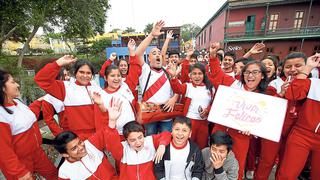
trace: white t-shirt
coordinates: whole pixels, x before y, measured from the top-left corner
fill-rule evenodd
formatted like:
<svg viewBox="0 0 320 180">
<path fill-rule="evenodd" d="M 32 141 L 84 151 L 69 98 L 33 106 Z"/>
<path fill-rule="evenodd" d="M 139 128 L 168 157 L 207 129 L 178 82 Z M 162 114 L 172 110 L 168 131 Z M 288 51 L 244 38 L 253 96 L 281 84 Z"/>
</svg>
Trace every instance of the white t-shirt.
<svg viewBox="0 0 320 180">
<path fill-rule="evenodd" d="M 178 149 L 174 148 L 172 144 L 170 144 L 170 152 L 171 166 L 169 178 L 171 180 L 184 180 L 186 179 L 185 174 L 185 170 L 187 163 L 187 158 L 189 154 L 190 150 L 190 146 L 189 141 L 186 146 L 184 148 L 180 149 Z"/>
</svg>

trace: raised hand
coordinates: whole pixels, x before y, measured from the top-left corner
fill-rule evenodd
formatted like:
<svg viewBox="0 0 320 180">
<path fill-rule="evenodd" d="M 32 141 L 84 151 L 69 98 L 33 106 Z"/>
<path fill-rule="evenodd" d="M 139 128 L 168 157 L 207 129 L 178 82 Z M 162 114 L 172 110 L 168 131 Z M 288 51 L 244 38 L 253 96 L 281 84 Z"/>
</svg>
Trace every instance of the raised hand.
<svg viewBox="0 0 320 180">
<path fill-rule="evenodd" d="M 127 44 L 129 52 L 134 52 L 135 50 L 136 44 L 134 39 L 130 38 L 128 44 Z"/>
<path fill-rule="evenodd" d="M 168 32 L 167 30 L 166 39 L 172 40 L 173 38 L 173 30 L 169 30 Z"/>
<path fill-rule="evenodd" d="M 187 51 L 187 55 L 186 55 L 188 60 L 189 60 L 191 56 L 194 52 L 194 49 L 192 45 L 188 46 L 189 47 L 185 50 Z"/>
<path fill-rule="evenodd" d="M 258 54 L 262 52 L 263 52 L 264 47 L 265 49 L 265 44 L 261 43 L 257 43 L 249 50 L 251 54 Z"/>
<path fill-rule="evenodd" d="M 306 66 L 310 68 L 311 69 L 312 69 L 319 66 L 320 58 L 320 53 L 316 53 L 315 55 L 309 57 L 307 60 Z"/>
<path fill-rule="evenodd" d="M 116 126 L 117 119 L 120 117 L 122 110 L 122 101 L 119 100 L 121 99 L 118 99 L 112 98 L 110 102 L 110 106 L 107 109 L 109 117 L 109 127 L 111 128 L 115 128 Z"/>
<path fill-rule="evenodd" d="M 177 69 L 177 65 L 175 63 L 171 62 L 170 61 L 167 67 L 167 71 L 172 77 L 176 77 L 178 74 Z"/>
<path fill-rule="evenodd" d="M 97 92 L 92 92 L 94 93 L 90 93 L 91 98 L 95 104 L 96 103 L 97 105 L 101 105 L 103 102 L 103 101 L 100 94 Z"/>
<path fill-rule="evenodd" d="M 110 54 L 109 58 L 112 62 L 113 61 L 117 58 L 117 54 L 114 52 Z"/>
<path fill-rule="evenodd" d="M 150 35 L 154 37 L 157 37 L 165 33 L 163 32 L 161 32 L 162 27 L 165 25 L 164 21 L 161 20 L 155 23 L 151 32 Z"/>
<path fill-rule="evenodd" d="M 281 92 L 278 94 L 282 97 L 284 97 L 284 96 L 290 84 L 291 80 L 291 76 L 288 76 L 286 80 L 281 87 Z"/>
<path fill-rule="evenodd" d="M 56 63 L 59 65 L 57 66 L 63 66 L 71 64 L 75 62 L 76 62 L 77 58 L 76 58 L 72 55 L 64 55 L 64 56 L 60 58 L 57 60 L 56 59 Z"/>
<path fill-rule="evenodd" d="M 155 154 L 155 156 L 153 160 L 156 164 L 160 162 L 162 159 L 165 152 L 165 145 L 159 145 L 157 150 Z"/>
<path fill-rule="evenodd" d="M 215 43 L 211 43 L 210 46 L 209 51 L 210 57 L 215 57 L 216 55 L 216 53 L 220 46 L 220 43 L 218 42 L 213 42 Z"/>
</svg>

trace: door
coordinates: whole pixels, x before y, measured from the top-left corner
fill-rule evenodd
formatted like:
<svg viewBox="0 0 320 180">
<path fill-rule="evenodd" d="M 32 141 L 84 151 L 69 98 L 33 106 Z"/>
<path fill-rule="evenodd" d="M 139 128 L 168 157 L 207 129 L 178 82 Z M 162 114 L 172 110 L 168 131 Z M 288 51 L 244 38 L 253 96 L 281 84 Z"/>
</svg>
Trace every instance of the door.
<svg viewBox="0 0 320 180">
<path fill-rule="evenodd" d="M 254 35 L 255 25 L 255 15 L 249 15 L 251 16 L 247 16 L 246 25 L 246 35 Z"/>
</svg>

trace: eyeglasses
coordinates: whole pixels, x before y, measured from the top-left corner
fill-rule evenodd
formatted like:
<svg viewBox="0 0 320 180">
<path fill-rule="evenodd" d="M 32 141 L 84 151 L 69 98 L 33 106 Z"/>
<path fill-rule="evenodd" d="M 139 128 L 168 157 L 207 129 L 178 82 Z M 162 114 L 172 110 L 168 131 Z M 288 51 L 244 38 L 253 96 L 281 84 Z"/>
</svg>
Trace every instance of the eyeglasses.
<svg viewBox="0 0 320 180">
<path fill-rule="evenodd" d="M 248 76 L 250 75 L 248 74 L 253 74 L 251 75 L 256 76 L 262 72 L 259 70 L 254 70 L 252 71 L 245 71 L 244 70 L 243 75 Z"/>
</svg>

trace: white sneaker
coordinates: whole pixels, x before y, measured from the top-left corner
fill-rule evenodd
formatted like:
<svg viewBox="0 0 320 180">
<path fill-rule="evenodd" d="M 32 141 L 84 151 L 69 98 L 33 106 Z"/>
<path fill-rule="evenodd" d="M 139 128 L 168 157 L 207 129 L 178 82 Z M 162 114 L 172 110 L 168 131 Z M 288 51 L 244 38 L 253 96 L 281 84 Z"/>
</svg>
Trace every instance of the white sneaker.
<svg viewBox="0 0 320 180">
<path fill-rule="evenodd" d="M 254 177 L 254 171 L 247 171 L 246 174 L 246 178 L 249 179 L 253 179 Z"/>
</svg>

